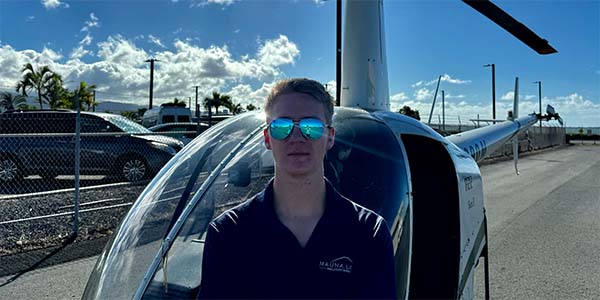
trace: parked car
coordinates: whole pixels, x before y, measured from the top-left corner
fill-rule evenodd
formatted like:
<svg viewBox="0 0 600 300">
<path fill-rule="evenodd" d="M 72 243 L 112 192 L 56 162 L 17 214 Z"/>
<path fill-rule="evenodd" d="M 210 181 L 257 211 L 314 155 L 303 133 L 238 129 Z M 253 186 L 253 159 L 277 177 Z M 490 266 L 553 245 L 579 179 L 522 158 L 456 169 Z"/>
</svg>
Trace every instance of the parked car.
<svg viewBox="0 0 600 300">
<path fill-rule="evenodd" d="M 158 133 L 167 136 L 175 138 L 181 141 L 185 144 L 187 144 L 191 141 L 198 135 L 208 129 L 208 124 L 204 123 L 194 123 L 188 122 L 186 123 L 168 123 L 156 125 L 149 128 L 150 131 Z"/>
<path fill-rule="evenodd" d="M 147 178 L 159 171 L 183 146 L 182 142 L 172 138 L 156 135 L 144 127 L 122 116 L 104 113 L 81 112 L 80 173 L 84 175 L 106 175 L 120 178 L 129 181 L 135 181 Z M 44 178 L 51 179 L 59 175 L 74 175 L 76 112 L 68 110 L 38 110 L 36 111 L 10 111 L 0 114 L 0 183 L 16 180 L 29 175 L 39 175 Z"/>
</svg>

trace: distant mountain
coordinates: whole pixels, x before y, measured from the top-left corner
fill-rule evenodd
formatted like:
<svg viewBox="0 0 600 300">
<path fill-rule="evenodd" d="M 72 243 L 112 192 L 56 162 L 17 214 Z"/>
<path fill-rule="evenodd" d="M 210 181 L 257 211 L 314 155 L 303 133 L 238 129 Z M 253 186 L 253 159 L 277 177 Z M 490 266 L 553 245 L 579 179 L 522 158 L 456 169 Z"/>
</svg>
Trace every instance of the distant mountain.
<svg viewBox="0 0 600 300">
<path fill-rule="evenodd" d="M 115 113 L 119 113 L 123 111 L 136 111 L 140 108 L 144 108 L 147 106 L 143 106 L 129 103 L 124 103 L 107 101 L 103 101 L 99 103 L 99 104 L 96 108 L 96 112 L 103 112 L 107 111 Z"/>
</svg>

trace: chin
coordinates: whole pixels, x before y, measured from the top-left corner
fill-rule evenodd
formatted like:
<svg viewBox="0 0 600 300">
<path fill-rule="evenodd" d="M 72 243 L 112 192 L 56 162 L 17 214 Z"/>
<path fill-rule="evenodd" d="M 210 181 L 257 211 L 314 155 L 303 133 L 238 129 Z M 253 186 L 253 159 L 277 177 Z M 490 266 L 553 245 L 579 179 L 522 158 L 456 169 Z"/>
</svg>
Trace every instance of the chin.
<svg viewBox="0 0 600 300">
<path fill-rule="evenodd" d="M 296 165 L 292 165 L 290 166 L 286 166 L 282 168 L 282 171 L 287 174 L 294 177 L 303 177 L 314 173 L 318 171 L 318 169 L 313 166 L 306 166 L 308 165 L 300 166 Z"/>
</svg>

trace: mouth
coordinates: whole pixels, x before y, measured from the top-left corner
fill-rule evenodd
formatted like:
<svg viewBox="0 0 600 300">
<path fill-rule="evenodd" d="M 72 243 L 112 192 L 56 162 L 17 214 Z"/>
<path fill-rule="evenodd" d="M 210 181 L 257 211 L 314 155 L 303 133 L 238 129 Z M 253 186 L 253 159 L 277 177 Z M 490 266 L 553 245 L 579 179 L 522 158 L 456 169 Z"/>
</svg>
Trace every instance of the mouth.
<svg viewBox="0 0 600 300">
<path fill-rule="evenodd" d="M 310 153 L 302 152 L 291 152 L 293 153 L 289 153 L 288 156 L 308 156 L 309 154 Z"/>
</svg>

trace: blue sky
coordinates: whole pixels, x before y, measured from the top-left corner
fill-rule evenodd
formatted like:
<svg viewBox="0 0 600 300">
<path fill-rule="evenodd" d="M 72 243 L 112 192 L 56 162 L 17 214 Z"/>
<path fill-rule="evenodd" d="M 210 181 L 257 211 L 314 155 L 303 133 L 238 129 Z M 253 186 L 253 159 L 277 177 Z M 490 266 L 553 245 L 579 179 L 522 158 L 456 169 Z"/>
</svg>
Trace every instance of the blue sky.
<svg viewBox="0 0 600 300">
<path fill-rule="evenodd" d="M 335 89 L 335 2 L 282 0 L 124 1 L 71 1 L 67 0 L 17 1 L 0 0 L 0 90 L 13 90 L 23 64 L 30 62 L 35 66 L 48 65 L 63 76 L 68 87 L 72 88 L 81 80 L 98 86 L 97 100 L 143 104 L 148 102 L 149 66 L 143 61 L 154 56 L 159 59 L 155 72 L 155 103 L 194 97 L 195 85 L 200 86 L 201 98 L 215 90 L 232 95 L 237 102 L 260 104 L 274 81 L 287 77 L 312 77 Z M 408 1 L 392 0 L 384 2 L 389 81 L 392 110 L 407 105 L 419 109 L 424 120 L 430 111 L 437 76 L 443 75 L 441 86 L 446 95 L 446 112 L 451 123 L 476 117 L 491 118 L 491 70 L 482 65 L 496 63 L 496 80 L 497 118 L 504 118 L 511 105 L 515 76 L 520 78 L 521 113 L 538 110 L 537 86 L 532 81 L 542 80 L 543 105 L 552 103 L 570 126 L 600 126 L 600 1 L 493 1 L 499 6 L 547 40 L 560 53 L 540 56 L 461 1 Z M 436 104 L 436 114 L 442 108 Z"/>
</svg>

